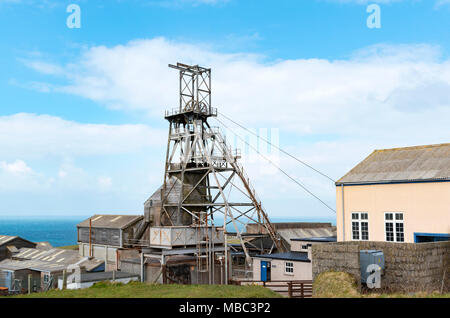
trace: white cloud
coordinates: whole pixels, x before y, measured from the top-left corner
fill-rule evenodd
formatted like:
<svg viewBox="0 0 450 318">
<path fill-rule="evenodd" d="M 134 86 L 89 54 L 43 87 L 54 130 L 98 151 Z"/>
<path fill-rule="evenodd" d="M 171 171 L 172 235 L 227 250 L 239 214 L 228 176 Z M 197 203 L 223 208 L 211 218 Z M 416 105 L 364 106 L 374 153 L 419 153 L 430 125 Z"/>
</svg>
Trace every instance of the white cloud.
<svg viewBox="0 0 450 318">
<path fill-rule="evenodd" d="M 435 8 L 439 8 L 446 5 L 450 5 L 450 0 L 437 0 L 435 6 Z"/>
<path fill-rule="evenodd" d="M 37 212 L 58 213 L 88 214 L 94 211 L 130 213 L 136 213 L 142 210 L 142 204 L 149 194 L 160 184 L 162 177 L 156 171 L 163 169 L 163 163 L 159 163 L 164 154 L 167 131 L 162 132 L 145 125 L 118 125 L 84 124 L 66 120 L 52 116 L 21 113 L 9 116 L 0 116 L 0 182 L 0 214 L 16 212 L 28 214 Z M 116 184 L 112 180 L 121 180 Z"/>
<path fill-rule="evenodd" d="M 403 2 L 411 2 L 411 3 L 424 1 L 422 0 L 315 0 L 317 1 L 335 3 L 345 4 L 349 4 L 366 5 L 374 3 L 381 4 L 393 4 Z M 443 5 L 448 4 L 450 3 L 450 0 L 435 0 L 434 5 L 435 8 L 438 8 Z M 433 1 L 425 0 L 426 3 L 431 2 Z"/>
<path fill-rule="evenodd" d="M 19 59 L 22 63 L 31 68 L 41 73 L 51 75 L 58 75 L 63 73 L 63 69 L 60 67 L 54 64 L 48 63 L 41 61 L 32 61 L 24 59 Z"/>
<path fill-rule="evenodd" d="M 409 45 L 377 45 L 359 50 L 346 59 L 333 60 L 319 59 L 303 59 L 270 61 L 259 55 L 243 53 L 223 54 L 204 45 L 183 43 L 158 38 L 147 40 L 140 40 L 113 47 L 100 46 L 89 48 L 76 61 L 64 66 L 56 65 L 56 69 L 63 69 L 65 85 L 42 83 L 51 90 L 82 96 L 111 108 L 146 113 L 151 117 L 161 119 L 164 110 L 178 105 L 178 77 L 176 72 L 166 66 L 177 61 L 212 67 L 213 103 L 223 113 L 250 127 L 280 128 L 280 146 L 337 179 L 374 149 L 433 143 L 448 142 L 448 119 L 450 115 L 450 61 L 442 58 L 440 47 L 425 44 Z M 52 118 L 49 126 L 47 116 L 21 114 L 9 118 L 5 127 L 0 117 L 0 135 L 13 132 L 13 143 L 0 139 L 0 151 L 13 152 L 16 157 L 24 158 L 18 149 L 27 149 L 24 145 L 31 145 L 31 153 L 46 151 L 61 154 L 68 152 L 80 155 L 130 153 L 143 146 L 160 142 L 158 152 L 164 153 L 165 130 L 155 135 L 155 131 L 146 126 L 134 125 L 109 126 L 80 124 Z M 260 171 L 261 167 L 251 165 L 246 168 L 261 197 L 270 198 L 268 204 L 280 210 L 279 196 L 289 197 L 306 208 L 317 209 L 316 202 L 280 174 L 272 173 L 270 177 Z M 297 163 L 283 159 L 280 164 L 331 204 L 334 200 L 333 184 L 303 169 Z M 41 127 L 38 131 L 45 136 L 45 143 L 27 131 L 28 125 Z M 161 171 L 151 168 L 155 184 L 159 184 Z M 19 118 L 28 124 L 14 124 Z M 46 126 L 52 127 L 47 133 Z"/>
<path fill-rule="evenodd" d="M 32 173 L 33 172 L 31 168 L 22 160 L 16 160 L 16 161 L 12 163 L 8 163 L 4 161 L 0 161 L 0 168 L 9 173 L 15 174 L 19 174 L 23 175 Z"/>
<path fill-rule="evenodd" d="M 121 125 L 89 124 L 84 124 L 66 120 L 54 116 L 20 113 L 15 115 L 5 116 L 0 116 L 0 156 L 17 157 L 42 158 L 48 156 L 57 156 L 61 157 L 124 154 L 134 153 L 152 146 L 164 144 L 166 136 L 166 131 L 152 128 L 145 125 L 133 125 L 129 124 Z"/>
<path fill-rule="evenodd" d="M 165 109 L 176 107 L 178 86 L 176 71 L 167 68 L 167 64 L 180 61 L 213 67 L 213 103 L 222 112 L 231 116 L 238 114 L 241 121 L 249 125 L 282 128 L 298 134 L 317 134 L 354 135 L 360 137 L 387 138 L 390 134 L 385 128 L 394 127 L 402 131 L 401 142 L 414 143 L 418 133 L 411 127 L 432 119 L 437 128 L 427 134 L 431 142 L 440 136 L 439 129 L 445 127 L 444 117 L 449 114 L 450 100 L 446 98 L 450 83 L 450 61 L 441 59 L 440 48 L 423 44 L 415 45 L 377 45 L 357 51 L 351 58 L 343 60 L 303 59 L 266 62 L 261 56 L 250 54 L 222 54 L 203 46 L 172 42 L 161 38 L 141 40 L 114 47 L 93 47 L 83 54 L 78 61 L 65 67 L 68 84 L 60 87 L 46 86 L 56 91 L 79 95 L 112 108 L 143 111 L 155 118 L 160 118 Z"/>
<path fill-rule="evenodd" d="M 115 211 L 120 210 L 132 213 L 140 210 L 145 197 L 162 181 L 150 175 L 154 169 L 162 169 L 164 163 L 154 162 L 163 158 L 167 133 L 166 128 L 162 131 L 145 125 L 120 125 L 86 124 L 66 120 L 52 116 L 21 113 L 9 116 L 0 116 L 0 181 L 0 200 L 3 204 L 0 213 L 9 213 L 13 209 L 28 214 L 35 211 L 71 211 L 76 214 L 91 213 L 93 207 L 102 208 L 106 211 Z M 113 179 L 122 180 L 114 185 Z M 20 200 L 25 196 L 34 199 Z"/>
<path fill-rule="evenodd" d="M 103 190 L 106 189 L 111 188 L 112 184 L 112 178 L 108 177 L 99 177 L 98 179 L 98 183 L 99 187 Z"/>
<path fill-rule="evenodd" d="M 61 169 L 60 171 L 59 169 L 58 176 L 61 178 L 65 178 L 67 176 L 67 172 L 66 171 Z"/>
<path fill-rule="evenodd" d="M 359 4 L 367 4 L 374 3 L 383 4 L 387 4 L 399 2 L 410 1 L 418 1 L 416 0 L 319 0 L 317 1 L 322 1 L 339 3 L 346 4 L 350 3 Z"/>
<path fill-rule="evenodd" d="M 169 8 L 182 8 L 186 6 L 194 6 L 206 5 L 213 6 L 222 5 L 227 3 L 231 0 L 157 0 L 155 1 L 150 1 L 146 4 L 159 6 Z"/>
</svg>

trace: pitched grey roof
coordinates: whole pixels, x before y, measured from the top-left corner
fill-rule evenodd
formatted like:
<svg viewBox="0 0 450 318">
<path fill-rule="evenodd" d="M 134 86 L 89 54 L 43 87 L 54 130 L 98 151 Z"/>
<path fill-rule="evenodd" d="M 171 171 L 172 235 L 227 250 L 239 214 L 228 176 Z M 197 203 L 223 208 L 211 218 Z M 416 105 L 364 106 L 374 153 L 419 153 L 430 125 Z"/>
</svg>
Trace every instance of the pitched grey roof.
<svg viewBox="0 0 450 318">
<path fill-rule="evenodd" d="M 308 253 L 306 252 L 289 252 L 285 253 L 279 253 L 269 254 L 257 255 L 253 257 L 260 258 L 267 258 L 271 259 L 288 260 L 304 262 L 311 262 L 308 258 Z"/>
<path fill-rule="evenodd" d="M 143 219 L 143 215 L 95 215 L 90 218 L 92 221 L 92 227 L 97 228 L 110 228 L 123 229 L 129 226 L 142 219 Z M 77 225 L 77 227 L 89 227 L 89 222 L 89 218 L 82 222 Z"/>
<path fill-rule="evenodd" d="M 295 238 L 291 239 L 291 241 L 295 241 L 310 242 L 335 242 L 337 241 L 337 237 L 335 236 L 331 236 L 327 237 L 315 237 L 299 238 Z"/>
<path fill-rule="evenodd" d="M 29 241 L 18 236 L 12 236 L 4 235 L 0 235 L 0 246 L 13 241 L 16 240 L 18 240 L 30 243 L 30 244 L 37 244 L 30 241 Z"/>
<path fill-rule="evenodd" d="M 0 269 L 8 269 L 12 270 L 23 269 L 27 269 L 25 268 L 41 271 L 60 271 L 71 265 L 77 264 L 89 270 L 91 270 L 103 264 L 105 261 L 93 258 L 91 259 L 79 255 L 77 251 L 54 248 L 48 250 L 44 250 L 35 248 L 20 248 L 18 252 L 14 254 L 12 259 L 3 260 L 0 264 Z"/>
<path fill-rule="evenodd" d="M 12 236 L 0 235 L 0 245 L 2 245 L 9 242 L 14 239 L 18 237 L 16 236 Z"/>
<path fill-rule="evenodd" d="M 450 181 L 450 143 L 443 144 L 376 150 L 335 183 L 341 185 L 375 183 L 410 182 L 419 181 Z"/>
<path fill-rule="evenodd" d="M 0 262 L 0 270 L 4 269 L 16 271 L 17 270 L 27 269 L 39 271 L 50 272 L 61 271 L 67 267 L 63 264 L 60 264 L 48 262 L 40 260 L 20 260 L 6 259 Z"/>
<path fill-rule="evenodd" d="M 321 228 L 301 228 L 281 229 L 277 229 L 277 233 L 289 244 L 292 239 L 316 237 L 323 237 L 334 236 L 336 233 L 336 228 L 331 226 L 325 226 Z"/>
</svg>

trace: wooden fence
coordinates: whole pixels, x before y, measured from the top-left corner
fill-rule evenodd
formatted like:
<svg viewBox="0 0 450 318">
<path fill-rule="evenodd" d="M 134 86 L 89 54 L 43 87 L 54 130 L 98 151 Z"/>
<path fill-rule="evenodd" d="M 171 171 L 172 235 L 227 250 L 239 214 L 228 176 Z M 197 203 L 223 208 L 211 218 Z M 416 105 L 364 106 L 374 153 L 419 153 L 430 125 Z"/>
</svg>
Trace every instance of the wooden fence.
<svg viewBox="0 0 450 318">
<path fill-rule="evenodd" d="M 236 281 L 236 280 L 231 283 L 238 285 L 260 285 L 270 289 L 284 296 L 291 298 L 308 298 L 312 297 L 312 293 L 313 289 L 312 285 L 312 281 L 308 280 L 285 280 L 263 281 L 242 280 Z"/>
</svg>

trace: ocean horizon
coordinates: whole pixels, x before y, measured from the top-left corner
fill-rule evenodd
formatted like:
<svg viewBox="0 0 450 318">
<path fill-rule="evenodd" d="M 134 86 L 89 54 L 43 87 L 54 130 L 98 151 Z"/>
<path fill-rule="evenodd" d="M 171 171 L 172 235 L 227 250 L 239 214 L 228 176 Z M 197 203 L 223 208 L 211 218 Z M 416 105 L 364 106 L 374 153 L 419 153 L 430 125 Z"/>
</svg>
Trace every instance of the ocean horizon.
<svg viewBox="0 0 450 318">
<path fill-rule="evenodd" d="M 34 242 L 40 242 L 45 241 L 51 244 L 55 247 L 73 245 L 77 245 L 77 234 L 76 225 L 93 215 L 83 216 L 78 216 L 74 215 L 70 216 L 54 215 L 50 216 L 38 215 L 0 215 L 0 235 L 4 235 L 19 236 L 27 240 Z M 270 218 L 271 222 L 327 222 L 335 225 L 335 218 L 325 217 L 275 217 Z M 231 224 L 226 227 L 230 231 L 234 231 L 234 226 Z M 239 224 L 238 228 L 242 231 L 243 225 Z M 221 219 L 216 218 L 218 222 Z"/>
</svg>

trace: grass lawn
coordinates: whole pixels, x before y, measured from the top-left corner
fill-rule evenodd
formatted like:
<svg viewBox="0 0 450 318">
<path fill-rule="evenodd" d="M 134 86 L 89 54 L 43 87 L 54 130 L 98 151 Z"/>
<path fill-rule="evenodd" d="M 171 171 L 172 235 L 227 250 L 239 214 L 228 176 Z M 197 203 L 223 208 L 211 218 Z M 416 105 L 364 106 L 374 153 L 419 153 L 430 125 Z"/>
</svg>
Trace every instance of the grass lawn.
<svg viewBox="0 0 450 318">
<path fill-rule="evenodd" d="M 151 284 L 136 282 L 131 282 L 127 284 L 100 282 L 89 288 L 76 290 L 53 290 L 46 292 L 12 296 L 8 297 L 29 298 L 278 298 L 282 296 L 262 286 L 246 286 L 224 285 L 169 285 Z"/>
<path fill-rule="evenodd" d="M 356 282 L 352 276 L 346 273 L 340 272 L 325 272 L 318 275 L 314 281 L 313 290 L 313 297 L 318 298 L 450 298 L 450 293 L 441 294 L 436 291 L 431 293 L 427 292 L 403 293 L 379 293 L 375 292 L 363 293 L 359 293 L 358 291 Z"/>
<path fill-rule="evenodd" d="M 79 249 L 78 245 L 68 245 L 70 246 L 66 246 L 56 247 L 60 249 L 73 250 L 77 250 Z"/>
</svg>

